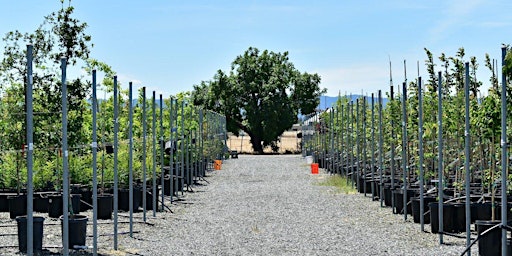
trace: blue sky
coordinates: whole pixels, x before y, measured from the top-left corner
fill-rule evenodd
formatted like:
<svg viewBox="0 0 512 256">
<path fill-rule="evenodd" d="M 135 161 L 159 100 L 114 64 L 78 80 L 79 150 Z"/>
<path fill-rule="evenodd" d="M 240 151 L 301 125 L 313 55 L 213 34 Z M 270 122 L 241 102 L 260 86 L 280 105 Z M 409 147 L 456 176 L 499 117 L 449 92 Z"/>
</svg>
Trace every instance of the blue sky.
<svg viewBox="0 0 512 256">
<path fill-rule="evenodd" d="M 393 65 L 393 77 L 395 85 L 404 81 L 403 60 L 407 60 L 408 80 L 417 76 L 416 62 L 420 61 L 420 75 L 425 76 L 426 72 L 423 64 L 426 57 L 423 48 L 427 46 L 437 57 L 443 52 L 452 57 L 460 46 L 465 48 L 467 57 L 476 56 L 481 66 L 477 75 L 486 85 L 490 74 L 483 65 L 484 54 L 489 53 L 492 58 L 500 59 L 501 43 L 512 44 L 512 0 L 485 1 L 481 0 L 440 0 L 420 1 L 402 0 L 372 1 L 368 0 L 282 1 L 208 1 L 204 0 L 190 1 L 166 0 L 141 1 L 119 0 L 73 0 L 76 17 L 88 23 L 88 33 L 92 35 L 94 46 L 91 57 L 104 61 L 113 67 L 125 87 L 132 80 L 136 86 L 145 86 L 166 96 L 191 89 L 203 80 L 210 80 L 218 69 L 229 70 L 231 62 L 250 46 L 278 52 L 288 51 L 291 60 L 299 70 L 319 74 L 322 78 L 322 86 L 328 89 L 327 95 L 333 96 L 342 93 L 371 93 L 381 89 L 387 92 L 389 83 L 389 58 Z M 14 1 L 0 0 L 0 35 L 16 29 L 25 32 L 32 32 L 43 21 L 43 17 L 61 6 L 58 0 L 32 0 Z"/>
</svg>

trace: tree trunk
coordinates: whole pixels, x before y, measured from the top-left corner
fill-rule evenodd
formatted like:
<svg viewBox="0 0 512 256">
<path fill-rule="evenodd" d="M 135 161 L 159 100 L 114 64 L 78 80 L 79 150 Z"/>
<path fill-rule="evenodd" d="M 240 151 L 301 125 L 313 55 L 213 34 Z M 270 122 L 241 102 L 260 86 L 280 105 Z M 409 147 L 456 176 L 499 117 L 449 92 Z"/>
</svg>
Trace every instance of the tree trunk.
<svg viewBox="0 0 512 256">
<path fill-rule="evenodd" d="M 256 152 L 258 154 L 263 154 L 263 151 L 262 142 L 260 138 L 254 135 L 251 135 L 251 139 L 250 141 L 252 145 L 254 152 Z"/>
</svg>

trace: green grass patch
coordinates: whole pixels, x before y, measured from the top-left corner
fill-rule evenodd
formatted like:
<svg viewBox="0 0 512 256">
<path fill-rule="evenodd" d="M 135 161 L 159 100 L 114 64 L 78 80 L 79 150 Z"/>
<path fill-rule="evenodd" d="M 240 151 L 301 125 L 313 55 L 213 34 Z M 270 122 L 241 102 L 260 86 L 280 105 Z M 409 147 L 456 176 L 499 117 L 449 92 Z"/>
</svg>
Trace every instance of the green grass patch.
<svg viewBox="0 0 512 256">
<path fill-rule="evenodd" d="M 357 192 L 355 188 L 353 188 L 349 180 L 348 181 L 346 177 L 343 177 L 339 175 L 331 175 L 327 176 L 324 176 L 323 179 L 318 182 L 317 185 L 324 186 L 331 186 L 336 188 L 336 192 L 340 193 L 349 194 L 354 194 Z"/>
</svg>

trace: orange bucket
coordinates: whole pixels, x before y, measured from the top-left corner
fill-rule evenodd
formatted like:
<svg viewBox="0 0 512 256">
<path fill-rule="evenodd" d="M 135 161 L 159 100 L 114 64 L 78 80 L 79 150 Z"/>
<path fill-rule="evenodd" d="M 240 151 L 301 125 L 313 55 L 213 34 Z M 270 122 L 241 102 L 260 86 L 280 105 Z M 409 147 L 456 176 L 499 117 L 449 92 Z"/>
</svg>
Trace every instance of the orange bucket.
<svg viewBox="0 0 512 256">
<path fill-rule="evenodd" d="M 214 170 L 221 170 L 222 162 L 222 160 L 214 160 Z"/>
<path fill-rule="evenodd" d="M 311 166 L 311 174 L 318 174 L 319 172 L 319 167 L 318 163 L 312 163 Z"/>
</svg>

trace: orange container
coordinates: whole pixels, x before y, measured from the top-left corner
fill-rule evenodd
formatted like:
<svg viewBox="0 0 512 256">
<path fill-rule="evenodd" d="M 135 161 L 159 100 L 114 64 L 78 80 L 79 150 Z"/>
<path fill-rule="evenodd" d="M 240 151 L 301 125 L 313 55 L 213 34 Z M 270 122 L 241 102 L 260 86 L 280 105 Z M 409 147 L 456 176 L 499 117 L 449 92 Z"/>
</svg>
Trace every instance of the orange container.
<svg viewBox="0 0 512 256">
<path fill-rule="evenodd" d="M 214 170 L 221 170 L 222 162 L 222 160 L 214 160 Z"/>
<path fill-rule="evenodd" d="M 319 172 L 319 167 L 318 163 L 312 163 L 311 166 L 311 173 L 314 174 L 318 174 Z"/>
</svg>

